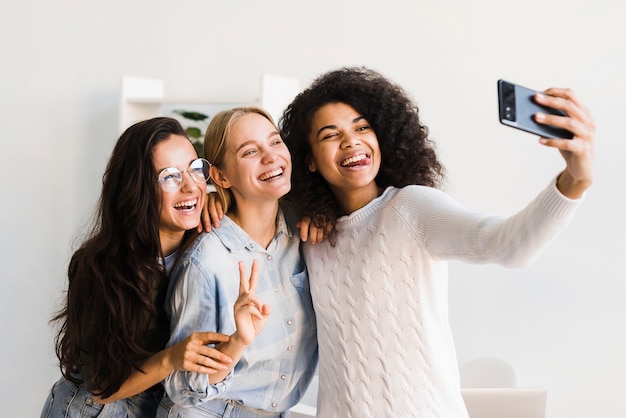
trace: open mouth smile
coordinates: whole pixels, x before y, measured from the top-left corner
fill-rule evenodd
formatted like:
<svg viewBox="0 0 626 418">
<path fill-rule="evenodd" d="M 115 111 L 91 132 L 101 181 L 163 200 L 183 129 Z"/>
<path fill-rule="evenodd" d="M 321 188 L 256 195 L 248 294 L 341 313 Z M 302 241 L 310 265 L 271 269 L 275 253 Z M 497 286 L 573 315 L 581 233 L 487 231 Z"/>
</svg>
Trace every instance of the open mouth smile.
<svg viewBox="0 0 626 418">
<path fill-rule="evenodd" d="M 192 211 L 197 207 L 198 200 L 199 199 L 195 198 L 193 199 L 181 202 L 174 204 L 174 208 L 179 211 L 185 212 Z"/>
<path fill-rule="evenodd" d="M 281 168 L 262 174 L 259 178 L 260 181 L 273 181 L 282 177 L 284 172 L 282 168 Z"/>
<path fill-rule="evenodd" d="M 356 167 L 370 164 L 370 154 L 358 154 L 349 157 L 339 162 L 341 167 Z"/>
</svg>

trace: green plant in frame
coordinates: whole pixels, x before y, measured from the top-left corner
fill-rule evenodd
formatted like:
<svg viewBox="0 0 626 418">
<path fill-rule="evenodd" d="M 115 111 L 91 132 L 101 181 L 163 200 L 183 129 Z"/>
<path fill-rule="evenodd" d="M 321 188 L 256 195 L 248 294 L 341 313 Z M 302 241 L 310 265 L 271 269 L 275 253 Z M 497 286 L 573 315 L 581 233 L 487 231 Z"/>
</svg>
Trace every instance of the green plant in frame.
<svg viewBox="0 0 626 418">
<path fill-rule="evenodd" d="M 192 124 L 182 124 L 189 138 L 200 157 L 204 158 L 204 151 L 203 147 L 204 135 L 206 130 L 207 122 L 210 116 L 200 112 L 175 109 L 172 112 L 181 116 L 183 119 L 191 121 Z M 198 124 L 202 125 L 203 128 L 199 127 Z"/>
</svg>

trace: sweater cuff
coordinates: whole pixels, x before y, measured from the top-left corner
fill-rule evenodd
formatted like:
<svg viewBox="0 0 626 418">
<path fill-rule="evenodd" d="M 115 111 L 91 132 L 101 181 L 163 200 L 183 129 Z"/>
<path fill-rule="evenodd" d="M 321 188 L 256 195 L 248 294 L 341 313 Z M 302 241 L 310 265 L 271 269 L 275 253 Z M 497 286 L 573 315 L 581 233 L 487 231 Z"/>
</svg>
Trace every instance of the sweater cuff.
<svg viewBox="0 0 626 418">
<path fill-rule="evenodd" d="M 555 176 L 548 187 L 544 192 L 544 198 L 542 199 L 544 207 L 557 218 L 562 219 L 568 219 L 572 217 L 575 211 L 584 199 L 585 195 L 584 193 L 579 199 L 571 199 L 561 193 L 557 187 L 557 180 L 558 176 Z"/>
</svg>

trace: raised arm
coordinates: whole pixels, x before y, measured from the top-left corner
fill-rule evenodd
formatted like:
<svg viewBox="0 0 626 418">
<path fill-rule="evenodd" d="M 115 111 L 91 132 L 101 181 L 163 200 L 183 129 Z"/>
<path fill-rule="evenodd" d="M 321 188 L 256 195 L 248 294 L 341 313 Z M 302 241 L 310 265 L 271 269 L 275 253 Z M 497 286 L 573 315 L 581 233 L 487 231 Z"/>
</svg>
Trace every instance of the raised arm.
<svg viewBox="0 0 626 418">
<path fill-rule="evenodd" d="M 220 382 L 230 373 L 232 369 L 242 356 L 245 350 L 252 342 L 258 333 L 262 330 L 267 318 L 271 312 L 271 308 L 260 301 L 255 293 L 258 285 L 258 265 L 257 260 L 253 260 L 250 279 L 246 279 L 246 269 L 243 262 L 239 262 L 240 283 L 239 290 L 239 296 L 234 305 L 234 315 L 237 328 L 235 332 L 231 335 L 229 340 L 218 345 L 216 348 L 233 360 L 229 367 L 219 371 L 209 376 L 209 382 L 212 384 Z"/>
<path fill-rule="evenodd" d="M 228 303 L 230 291 L 224 288 L 216 289 L 216 283 L 204 268 L 194 263 L 189 263 L 182 275 L 178 280 L 170 301 L 173 321 L 173 327 L 170 342 L 175 342 L 191 328 L 200 327 L 204 329 L 223 329 L 213 327 L 225 326 L 233 333 L 228 340 L 213 347 L 233 360 L 231 364 L 213 374 L 184 371 L 174 371 L 165 378 L 163 384 L 172 401 L 182 406 L 192 406 L 213 398 L 224 391 L 231 380 L 230 374 L 248 346 L 262 329 L 270 312 L 270 308 L 262 303 L 255 295 L 258 281 L 258 268 L 256 260 L 253 264 L 249 281 L 244 264 L 239 262 L 239 273 L 240 277 L 237 300 Z M 220 310 L 230 303 L 234 305 L 234 328 L 222 323 L 225 318 L 220 318 Z M 222 265 L 218 272 L 212 273 L 229 276 L 233 270 L 230 266 Z M 230 280 L 225 279 L 223 284 L 230 290 Z"/>
</svg>

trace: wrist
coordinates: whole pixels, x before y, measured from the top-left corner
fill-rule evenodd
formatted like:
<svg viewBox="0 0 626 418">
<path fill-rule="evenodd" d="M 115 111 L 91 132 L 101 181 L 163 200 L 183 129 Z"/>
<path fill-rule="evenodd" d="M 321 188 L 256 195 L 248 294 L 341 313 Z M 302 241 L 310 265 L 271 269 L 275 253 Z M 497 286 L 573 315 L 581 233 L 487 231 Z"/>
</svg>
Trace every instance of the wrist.
<svg viewBox="0 0 626 418">
<path fill-rule="evenodd" d="M 164 349 L 157 353 L 156 356 L 159 356 L 159 364 L 161 369 L 168 374 L 175 370 L 174 361 L 172 357 L 173 355 L 173 346 Z"/>
<path fill-rule="evenodd" d="M 235 345 L 242 346 L 240 347 L 245 347 L 249 346 L 252 342 L 252 339 L 245 338 L 237 331 L 235 331 L 230 337 L 229 343 Z"/>
<path fill-rule="evenodd" d="M 577 199 L 581 197 L 584 193 L 592 184 L 592 179 L 577 179 L 570 175 L 567 171 L 564 171 L 558 176 L 556 184 L 558 190 L 565 196 L 571 199 Z"/>
</svg>

